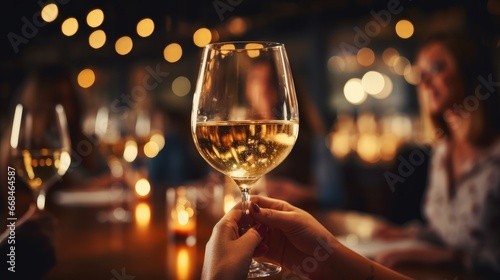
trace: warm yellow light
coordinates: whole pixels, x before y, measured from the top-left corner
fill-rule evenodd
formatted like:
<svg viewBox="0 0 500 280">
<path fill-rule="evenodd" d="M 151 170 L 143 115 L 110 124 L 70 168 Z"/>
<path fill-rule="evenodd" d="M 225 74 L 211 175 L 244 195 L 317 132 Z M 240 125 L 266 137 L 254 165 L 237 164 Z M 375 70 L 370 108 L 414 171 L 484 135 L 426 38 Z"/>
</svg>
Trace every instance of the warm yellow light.
<svg viewBox="0 0 500 280">
<path fill-rule="evenodd" d="M 361 80 L 362 79 L 357 78 L 353 78 L 346 82 L 344 86 L 344 95 L 349 102 L 356 105 L 359 104 L 363 103 L 366 99 L 367 95 L 362 85 Z"/>
<path fill-rule="evenodd" d="M 364 90 L 369 94 L 371 95 L 375 95 L 380 93 L 384 87 L 385 82 L 383 77 L 382 74 L 376 71 L 368 71 L 368 72 L 364 74 L 361 80 L 362 85 Z"/>
<path fill-rule="evenodd" d="M 188 94 L 191 88 L 191 83 L 188 78 L 187 78 L 183 76 L 178 76 L 172 83 L 172 89 L 175 95 L 179 96 L 180 97 L 184 96 Z"/>
<path fill-rule="evenodd" d="M 247 55 L 252 58 L 257 57 L 260 55 L 260 49 L 264 47 L 263 46 L 262 44 L 254 43 L 249 43 L 245 45 L 245 49 L 247 49 Z"/>
<path fill-rule="evenodd" d="M 153 32 L 155 27 L 154 21 L 152 19 L 148 18 L 145 18 L 138 22 L 138 23 L 136 27 L 137 34 L 142 37 L 146 37 L 150 36 Z"/>
<path fill-rule="evenodd" d="M 118 54 L 122 55 L 126 55 L 127 54 L 132 50 L 133 46 L 133 42 L 131 38 L 127 36 L 123 36 L 116 41 L 115 46 L 115 50 Z"/>
<path fill-rule="evenodd" d="M 95 9 L 88 13 L 86 20 L 89 26 L 94 28 L 100 26 L 103 22 L 104 18 L 104 14 L 102 10 L 100 9 Z"/>
<path fill-rule="evenodd" d="M 381 137 L 380 142 L 381 144 L 380 149 L 380 153 L 382 160 L 389 161 L 393 160 L 396 156 L 399 145 L 397 135 L 391 134 L 393 133 L 387 132 L 389 133 L 384 133 Z"/>
<path fill-rule="evenodd" d="M 212 38 L 212 34 L 210 30 L 206 28 L 199 28 L 193 35 L 193 41 L 196 46 L 201 47 L 202 47 L 210 43 Z"/>
<path fill-rule="evenodd" d="M 182 57 L 182 48 L 179 44 L 175 43 L 173 43 L 166 46 L 166 48 L 164 50 L 164 57 L 167 62 L 175 63 L 176 62 Z"/>
<path fill-rule="evenodd" d="M 357 60 L 359 64 L 363 66 L 367 66 L 372 65 L 375 60 L 375 55 L 373 51 L 369 48 L 361 48 L 357 53 Z"/>
<path fill-rule="evenodd" d="M 358 116 L 356 123 L 357 129 L 360 134 L 372 134 L 376 132 L 378 127 L 377 122 L 373 113 L 362 113 L 362 114 Z"/>
<path fill-rule="evenodd" d="M 410 21 L 406 20 L 401 20 L 396 23 L 395 30 L 397 34 L 400 38 L 405 39 L 409 38 L 413 35 L 414 31 L 414 27 L 412 23 Z"/>
<path fill-rule="evenodd" d="M 248 27 L 246 22 L 243 18 L 239 17 L 235 17 L 230 20 L 228 24 L 228 28 L 229 32 L 233 34 L 238 36 L 243 34 L 247 29 Z"/>
<path fill-rule="evenodd" d="M 384 99 L 388 97 L 392 92 L 393 88 L 393 84 L 392 80 L 387 76 L 388 75 L 382 74 L 384 82 L 383 81 L 383 86 L 382 90 L 378 93 L 374 94 L 372 94 L 372 96 L 378 99 Z"/>
<path fill-rule="evenodd" d="M 389 48 L 385 49 L 382 55 L 382 58 L 385 64 L 392 67 L 394 59 L 398 57 L 399 57 L 399 53 L 396 49 L 392 48 Z"/>
<path fill-rule="evenodd" d="M 89 37 L 89 44 L 92 48 L 97 49 L 101 48 L 105 43 L 106 41 L 106 35 L 104 31 L 100 30 L 95 30 L 97 31 L 92 32 Z"/>
<path fill-rule="evenodd" d="M 182 280 L 184 280 L 189 279 L 191 266 L 190 263 L 190 259 L 188 251 L 186 248 L 180 248 L 178 252 L 176 263 L 177 279 Z"/>
<path fill-rule="evenodd" d="M 137 142 L 134 140 L 127 140 L 125 144 L 125 146 L 123 156 L 124 160 L 128 162 L 133 162 L 136 158 L 138 154 L 138 149 Z"/>
<path fill-rule="evenodd" d="M 376 135 L 372 134 L 366 134 L 361 136 L 358 140 L 357 147 L 357 152 L 361 159 L 369 163 L 375 163 L 380 160 L 380 139 Z"/>
<path fill-rule="evenodd" d="M 52 3 L 50 3 L 43 7 L 41 11 L 41 15 L 42 19 L 48 23 L 52 22 L 53 21 L 57 18 L 58 14 L 58 8 L 56 4 Z"/>
<path fill-rule="evenodd" d="M 150 138 L 150 141 L 156 143 L 160 150 L 164 147 L 165 143 L 165 139 L 163 135 L 159 132 L 156 132 L 158 133 L 154 133 Z"/>
<path fill-rule="evenodd" d="M 88 88 L 94 84 L 95 80 L 95 74 L 93 70 L 88 68 L 86 69 L 81 70 L 77 77 L 77 81 L 80 87 L 84 88 Z"/>
<path fill-rule="evenodd" d="M 158 155 L 160 149 L 159 145 L 156 142 L 150 141 L 144 145 L 143 151 L 144 149 L 144 154 L 149 158 L 153 158 Z"/>
<path fill-rule="evenodd" d="M 351 138 L 348 132 L 346 131 L 338 131 L 340 132 L 336 132 L 331 135 L 330 149 L 333 154 L 338 158 L 343 158 L 349 154 L 351 150 Z"/>
<path fill-rule="evenodd" d="M 73 17 L 67 19 L 62 23 L 61 28 L 62 33 L 67 36 L 73 36 L 78 31 L 79 25 L 77 19 Z"/>
<path fill-rule="evenodd" d="M 151 188 L 150 184 L 148 180 L 144 178 L 142 178 L 138 180 L 135 185 L 135 190 L 138 195 L 143 197 L 148 195 L 150 192 Z"/>
<path fill-rule="evenodd" d="M 147 203 L 143 202 L 139 202 L 141 203 L 138 203 L 135 209 L 135 219 L 137 224 L 139 228 L 145 228 L 149 225 L 151 218 L 151 211 L 150 207 Z"/>
</svg>

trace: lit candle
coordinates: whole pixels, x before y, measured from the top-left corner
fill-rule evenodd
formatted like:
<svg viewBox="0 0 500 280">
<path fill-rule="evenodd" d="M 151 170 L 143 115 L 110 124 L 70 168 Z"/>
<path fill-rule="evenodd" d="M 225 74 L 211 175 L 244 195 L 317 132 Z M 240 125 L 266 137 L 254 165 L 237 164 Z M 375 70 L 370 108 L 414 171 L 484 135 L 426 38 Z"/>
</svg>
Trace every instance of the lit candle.
<svg viewBox="0 0 500 280">
<path fill-rule="evenodd" d="M 195 203 L 195 199 L 192 195 L 194 190 L 189 190 L 184 187 L 180 187 L 167 190 L 167 203 L 168 223 L 170 238 L 174 241 L 182 241 L 191 246 L 195 244 L 196 240 L 195 236 L 196 232 Z"/>
</svg>

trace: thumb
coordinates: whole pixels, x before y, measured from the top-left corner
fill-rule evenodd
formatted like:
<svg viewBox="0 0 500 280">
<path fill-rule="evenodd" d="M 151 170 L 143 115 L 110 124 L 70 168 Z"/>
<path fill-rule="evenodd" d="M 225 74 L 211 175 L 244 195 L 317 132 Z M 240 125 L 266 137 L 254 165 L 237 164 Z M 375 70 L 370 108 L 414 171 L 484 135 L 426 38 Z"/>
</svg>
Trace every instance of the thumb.
<svg viewBox="0 0 500 280">
<path fill-rule="evenodd" d="M 260 244 L 266 235 L 268 230 L 267 226 L 266 226 L 262 224 L 259 224 L 249 229 L 241 236 L 236 240 L 239 244 L 239 248 L 242 248 L 242 250 L 254 251 L 256 247 Z"/>
</svg>

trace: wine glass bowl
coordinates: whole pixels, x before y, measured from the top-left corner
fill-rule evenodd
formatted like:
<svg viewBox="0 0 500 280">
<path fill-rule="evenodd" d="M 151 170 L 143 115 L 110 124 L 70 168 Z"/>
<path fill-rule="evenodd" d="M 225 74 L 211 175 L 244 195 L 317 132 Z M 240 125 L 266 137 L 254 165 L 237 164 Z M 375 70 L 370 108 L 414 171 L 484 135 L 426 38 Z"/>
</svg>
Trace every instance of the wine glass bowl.
<svg viewBox="0 0 500 280">
<path fill-rule="evenodd" d="M 10 142 L 10 153 L 11 161 L 19 176 L 28 186 L 34 194 L 35 202 L 38 209 L 43 210 L 45 206 L 45 198 L 47 189 L 61 178 L 69 168 L 71 161 L 70 153 L 71 149 L 67 121 L 65 111 L 61 104 L 50 105 L 44 102 L 37 104 L 26 104 L 20 103 L 16 105 L 12 124 L 12 128 Z"/>
<path fill-rule="evenodd" d="M 224 42 L 207 45 L 203 51 L 196 89 L 194 94 L 191 121 L 193 139 L 200 154 L 213 168 L 233 179 L 241 190 L 243 217 L 240 222 L 240 235 L 251 227 L 252 223 L 247 217 L 251 188 L 260 178 L 280 164 L 288 155 L 292 149 L 298 136 L 299 128 L 299 113 L 293 80 L 284 44 L 272 42 Z M 282 270 L 279 266 L 269 263 L 260 263 L 252 261 L 248 276 L 252 278 L 272 275 Z"/>
</svg>

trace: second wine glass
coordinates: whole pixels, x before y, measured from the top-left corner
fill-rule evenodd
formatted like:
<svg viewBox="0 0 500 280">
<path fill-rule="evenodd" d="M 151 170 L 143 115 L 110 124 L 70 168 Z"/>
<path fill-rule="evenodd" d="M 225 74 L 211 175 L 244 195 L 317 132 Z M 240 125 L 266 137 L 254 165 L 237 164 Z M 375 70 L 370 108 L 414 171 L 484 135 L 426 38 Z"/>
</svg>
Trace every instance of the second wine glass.
<svg viewBox="0 0 500 280">
<path fill-rule="evenodd" d="M 288 155 L 292 149 L 298 136 L 299 126 L 299 112 L 292 75 L 284 45 L 280 43 L 270 42 L 226 42 L 207 45 L 203 51 L 197 84 L 193 101 L 191 125 L 194 142 L 203 158 L 214 168 L 233 179 L 241 190 L 243 218 L 240 223 L 240 235 L 251 227 L 252 223 L 248 216 L 249 210 L 250 192 L 254 183 L 281 163 Z M 248 274 L 250 278 L 263 277 L 275 274 L 281 270 L 280 266 L 265 262 L 260 263 L 253 260 Z"/>
<path fill-rule="evenodd" d="M 27 104 L 19 103 L 15 108 L 12 124 L 12 128 L 10 141 L 11 155 L 12 162 L 18 176 L 25 181 L 34 194 L 35 206 L 42 211 L 45 207 L 46 192 L 48 188 L 59 180 L 66 172 L 70 166 L 71 161 L 70 152 L 71 148 L 67 121 L 65 111 L 61 104 L 47 105 L 42 102 Z"/>
</svg>

